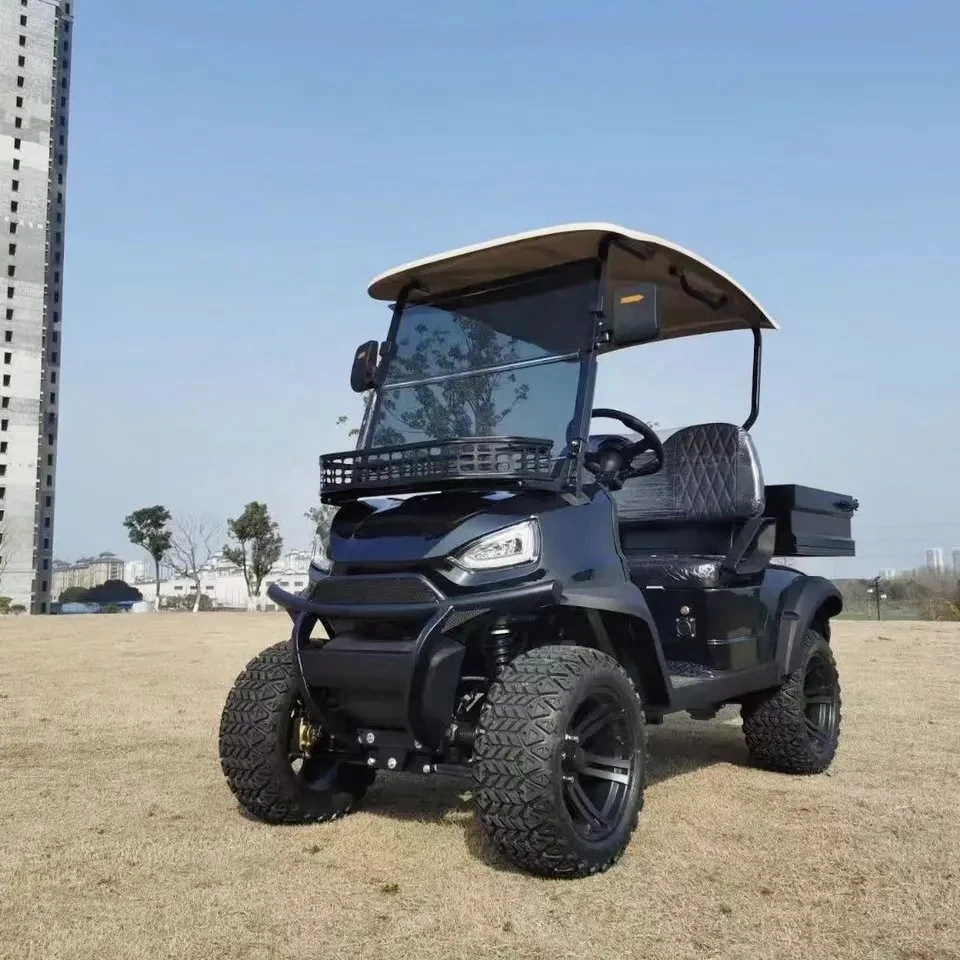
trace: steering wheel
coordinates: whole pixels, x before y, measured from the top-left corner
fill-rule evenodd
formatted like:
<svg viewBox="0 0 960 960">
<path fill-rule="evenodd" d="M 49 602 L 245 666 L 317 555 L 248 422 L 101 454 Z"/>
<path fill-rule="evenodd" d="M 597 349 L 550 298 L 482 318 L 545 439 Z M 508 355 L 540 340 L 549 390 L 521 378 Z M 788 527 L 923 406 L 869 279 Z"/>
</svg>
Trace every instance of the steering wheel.
<svg viewBox="0 0 960 960">
<path fill-rule="evenodd" d="M 626 437 L 615 436 L 605 437 L 600 443 L 596 451 L 585 453 L 583 465 L 610 489 L 620 489 L 626 480 L 655 473 L 662 469 L 664 462 L 663 446 L 657 434 L 648 424 L 624 412 L 608 408 L 594 408 L 592 418 L 607 418 L 619 421 L 627 428 L 640 435 L 640 440 L 631 443 Z M 648 461 L 635 468 L 631 466 L 636 457 L 648 452 L 654 454 Z"/>
</svg>

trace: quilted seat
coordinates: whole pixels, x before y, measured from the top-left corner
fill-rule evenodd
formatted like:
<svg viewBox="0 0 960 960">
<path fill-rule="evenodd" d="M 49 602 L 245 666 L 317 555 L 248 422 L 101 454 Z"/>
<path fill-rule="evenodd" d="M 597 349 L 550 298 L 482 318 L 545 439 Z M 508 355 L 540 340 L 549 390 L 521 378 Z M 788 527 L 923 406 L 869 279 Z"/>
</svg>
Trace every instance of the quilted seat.
<svg viewBox="0 0 960 960">
<path fill-rule="evenodd" d="M 760 516 L 764 508 L 764 485 L 759 460 L 751 438 L 743 428 L 729 423 L 705 423 L 679 429 L 664 442 L 664 464 L 662 470 L 655 474 L 626 481 L 622 489 L 613 493 L 620 524 L 664 523 L 675 522 L 711 524 L 735 523 Z"/>
</svg>

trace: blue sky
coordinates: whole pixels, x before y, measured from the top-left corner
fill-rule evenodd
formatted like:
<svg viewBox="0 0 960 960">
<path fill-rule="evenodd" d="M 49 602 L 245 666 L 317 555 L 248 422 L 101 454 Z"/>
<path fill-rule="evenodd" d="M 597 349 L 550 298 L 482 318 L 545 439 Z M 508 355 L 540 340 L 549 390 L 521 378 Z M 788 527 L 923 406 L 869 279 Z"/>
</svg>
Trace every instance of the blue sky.
<svg viewBox="0 0 960 960">
<path fill-rule="evenodd" d="M 863 505 L 855 523 L 862 558 L 827 565 L 838 576 L 916 565 L 927 545 L 960 546 L 958 320 L 960 8 L 946 2 L 699 2 L 644 5 L 630 2 L 335 3 L 85 0 L 77 6 L 73 68 L 56 552 L 62 560 L 109 548 L 133 558 L 120 521 L 134 507 L 161 501 L 174 510 L 235 515 L 248 499 L 266 499 L 291 547 L 310 543 L 303 511 L 316 500 L 318 453 L 345 445 L 335 417 L 358 410 L 347 373 L 355 344 L 384 334 L 387 314 L 364 294 L 369 277 L 398 262 L 514 231 L 577 220 L 609 220 L 668 238 L 705 256 L 738 278 L 782 324 L 766 341 L 763 406 L 754 434 L 768 482 L 798 482 L 855 494 Z M 603 361 L 598 400 L 666 425 L 743 417 L 748 403 L 749 334 L 727 334 L 625 352 Z"/>
</svg>

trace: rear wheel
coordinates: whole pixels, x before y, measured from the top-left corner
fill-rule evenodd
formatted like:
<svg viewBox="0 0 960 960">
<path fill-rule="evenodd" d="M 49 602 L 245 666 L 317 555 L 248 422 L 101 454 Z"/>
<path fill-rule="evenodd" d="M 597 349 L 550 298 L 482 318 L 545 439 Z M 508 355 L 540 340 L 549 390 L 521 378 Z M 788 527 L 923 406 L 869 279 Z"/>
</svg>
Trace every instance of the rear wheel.
<svg viewBox="0 0 960 960">
<path fill-rule="evenodd" d="M 364 766 L 344 763 L 334 758 L 329 737 L 309 721 L 299 695 L 295 665 L 287 642 L 271 646 L 248 663 L 230 691 L 222 714 L 219 738 L 220 763 L 229 785 L 242 807 L 256 818 L 275 823 L 304 823 L 331 820 L 349 812 L 360 800 L 376 774 Z"/>
<path fill-rule="evenodd" d="M 626 672 L 610 657 L 592 649 L 572 646 L 545 646 L 521 655 L 508 665 L 492 687 L 482 714 L 474 749 L 474 769 L 478 784 L 476 802 L 480 826 L 499 850 L 511 861 L 530 872 L 551 876 L 583 876 L 607 869 L 620 858 L 636 825 L 642 804 L 645 752 L 645 727 L 641 703 Z"/>
<path fill-rule="evenodd" d="M 824 637 L 814 630 L 808 630 L 802 641 L 801 661 L 797 669 L 786 678 L 777 689 L 744 702 L 741 711 L 746 742 L 752 760 L 760 766 L 788 773 L 811 774 L 826 771 L 834 757 L 839 743 L 841 715 L 841 695 L 838 672 L 832 650 Z"/>
</svg>

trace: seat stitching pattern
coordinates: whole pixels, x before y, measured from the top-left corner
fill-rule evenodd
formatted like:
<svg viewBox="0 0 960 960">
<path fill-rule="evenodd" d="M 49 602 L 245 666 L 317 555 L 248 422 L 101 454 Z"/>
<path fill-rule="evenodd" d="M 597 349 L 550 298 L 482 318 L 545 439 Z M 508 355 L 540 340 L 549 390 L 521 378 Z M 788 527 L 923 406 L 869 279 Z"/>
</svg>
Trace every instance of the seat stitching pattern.
<svg viewBox="0 0 960 960">
<path fill-rule="evenodd" d="M 677 439 L 677 469 L 674 473 L 681 513 L 690 519 L 703 521 L 723 518 L 737 513 L 737 431 L 724 424 L 706 424 L 695 430 L 686 431 Z"/>
</svg>

